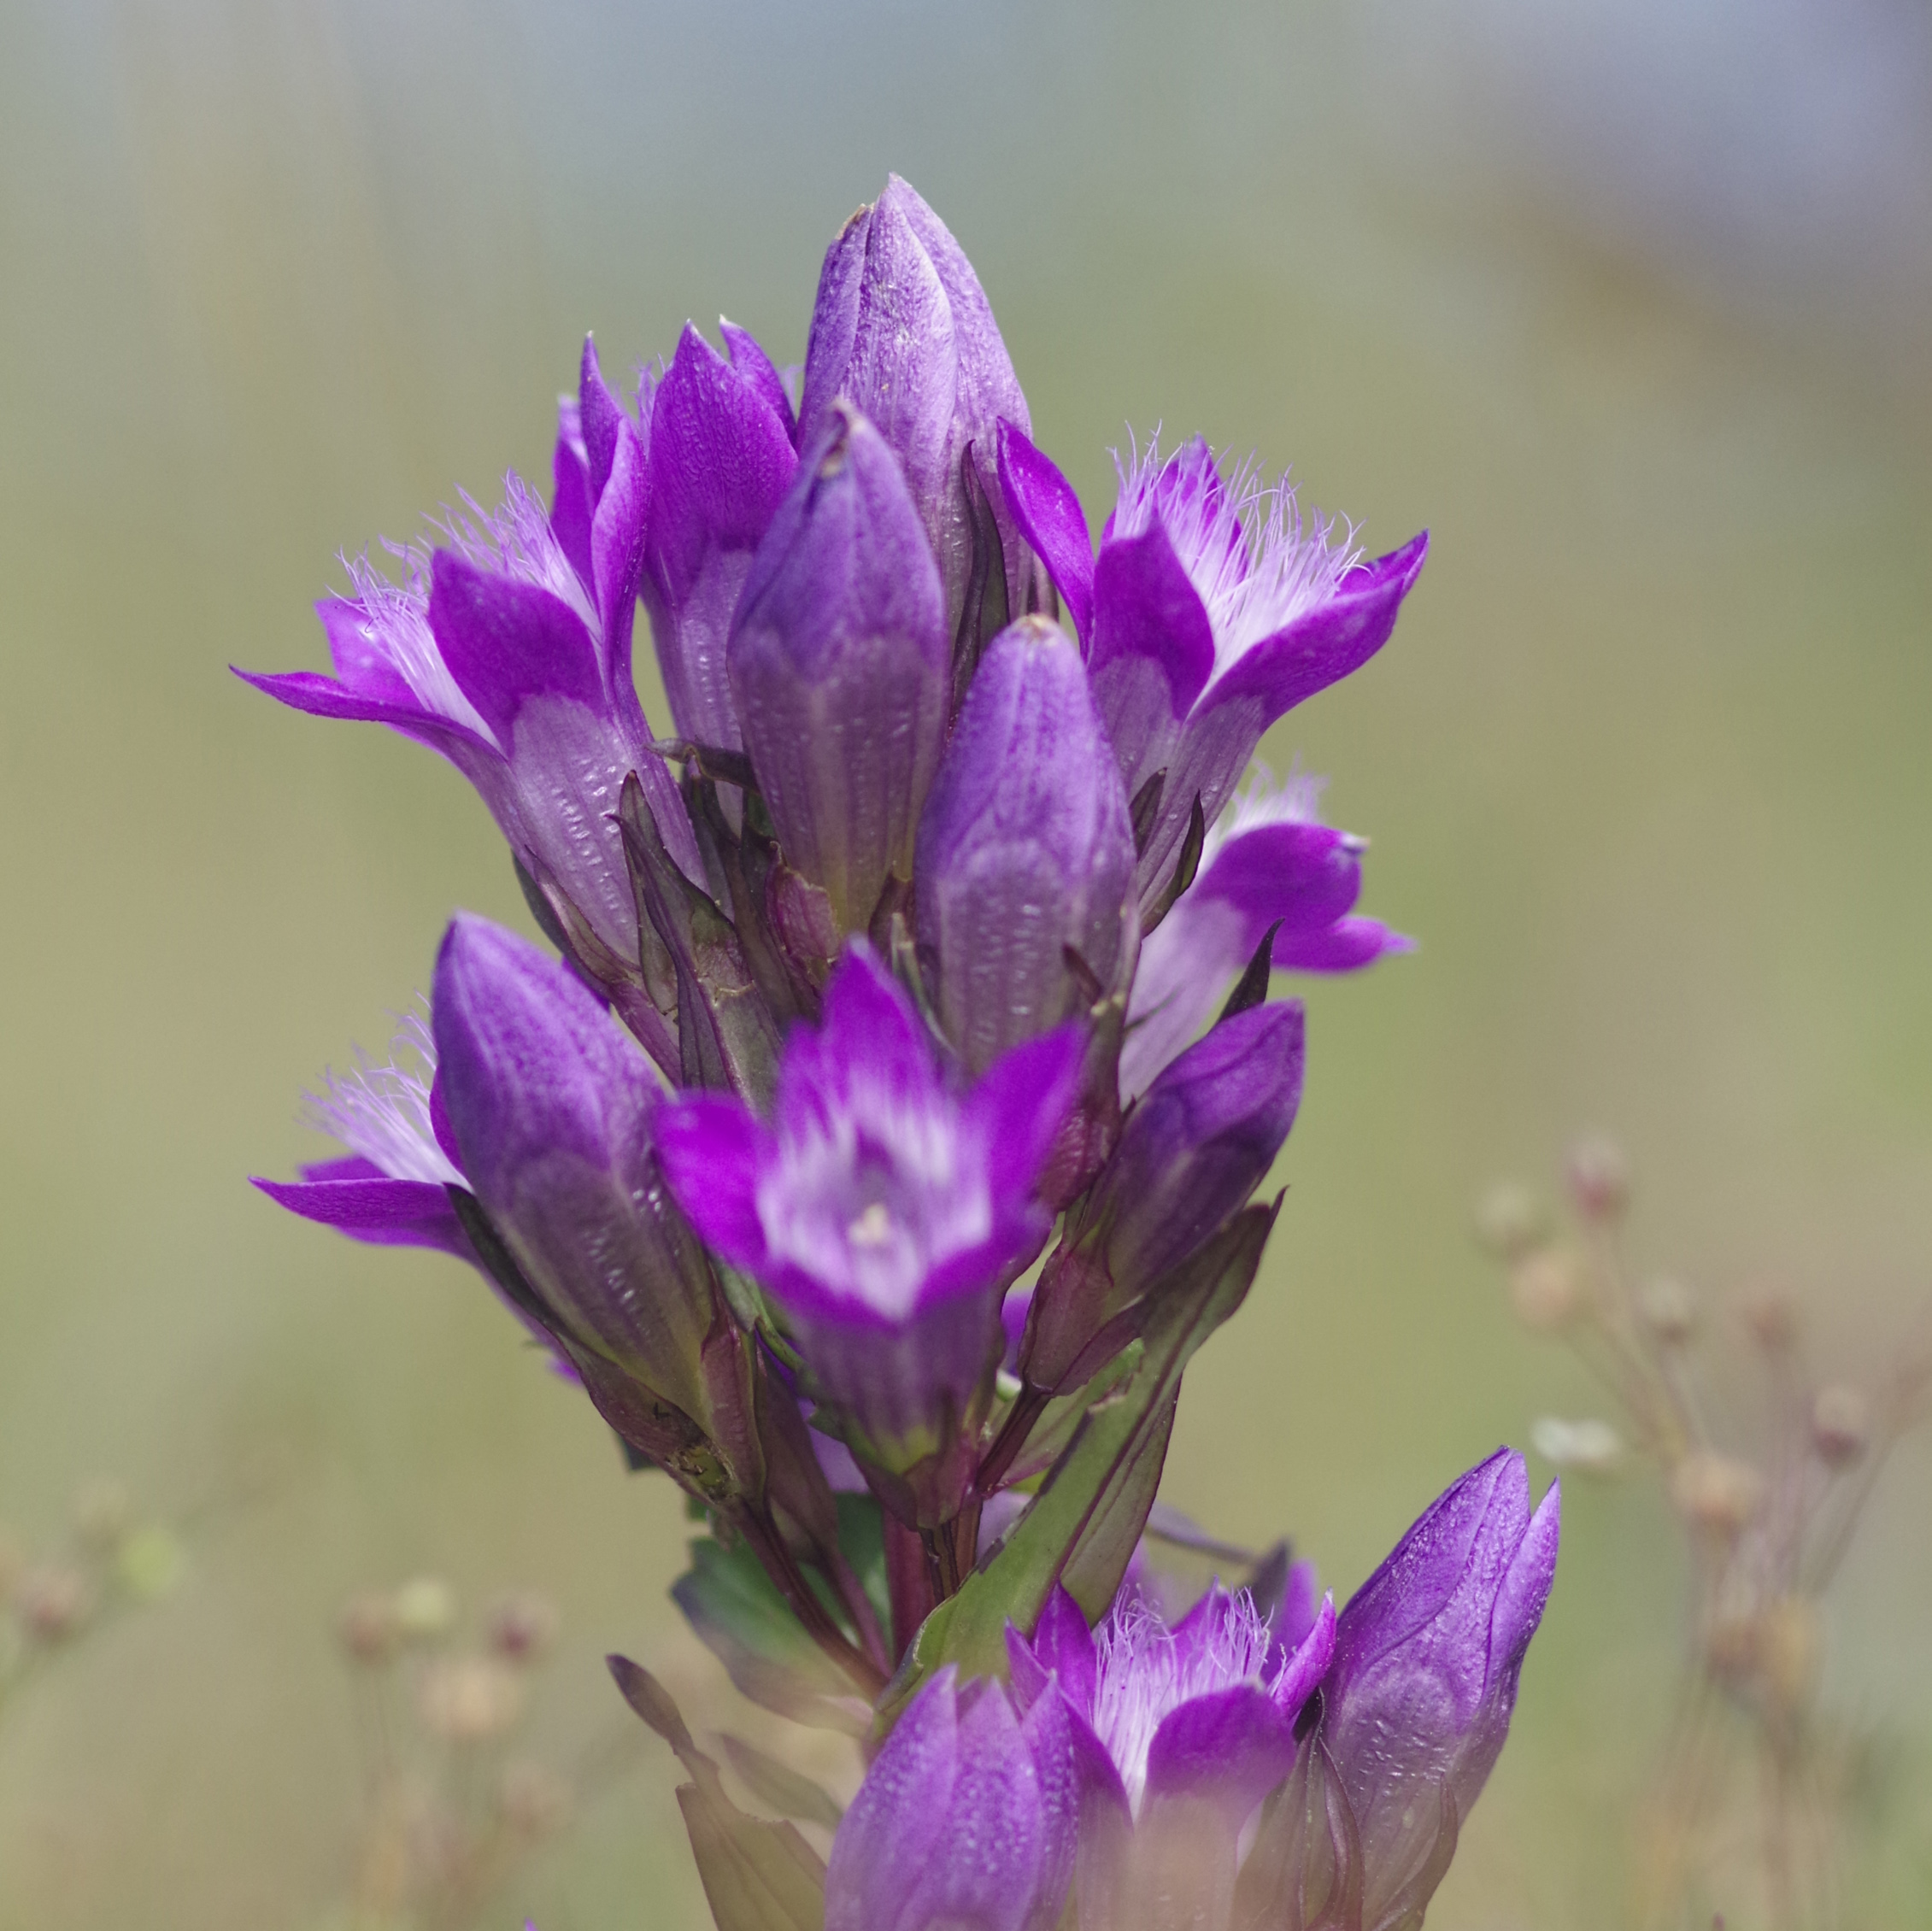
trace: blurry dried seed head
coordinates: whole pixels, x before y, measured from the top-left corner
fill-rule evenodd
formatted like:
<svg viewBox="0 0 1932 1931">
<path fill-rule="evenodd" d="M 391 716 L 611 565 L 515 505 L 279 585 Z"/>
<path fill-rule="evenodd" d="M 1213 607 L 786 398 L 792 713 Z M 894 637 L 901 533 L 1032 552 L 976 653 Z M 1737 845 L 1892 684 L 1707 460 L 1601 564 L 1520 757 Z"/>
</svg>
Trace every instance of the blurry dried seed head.
<svg viewBox="0 0 1932 1931">
<path fill-rule="evenodd" d="M 1607 1422 L 1590 1417 L 1571 1421 L 1557 1417 L 1542 1417 L 1533 1424 L 1530 1438 L 1538 1453 L 1557 1469 L 1602 1476 L 1615 1472 L 1624 1461 L 1624 1444 L 1618 1430 Z"/>
<path fill-rule="evenodd" d="M 406 1582 L 395 1593 L 393 1612 L 397 1631 L 405 1640 L 431 1642 L 447 1635 L 455 1622 L 457 1608 L 455 1594 L 448 1584 L 437 1577 L 422 1576 Z"/>
<path fill-rule="evenodd" d="M 1748 1524 L 1763 1504 L 1765 1486 L 1762 1475 L 1747 1462 L 1712 1451 L 1700 1450 L 1686 1457 L 1673 1471 L 1671 1484 L 1672 1500 L 1681 1513 L 1695 1527 L 1717 1535 L 1733 1536 Z"/>
<path fill-rule="evenodd" d="M 1684 1344 L 1695 1331 L 1698 1312 L 1697 1300 L 1692 1290 L 1674 1277 L 1659 1277 L 1648 1282 L 1639 1293 L 1638 1310 L 1647 1329 L 1659 1342 L 1674 1347 Z"/>
<path fill-rule="evenodd" d="M 514 1726 L 523 1710 L 525 1693 L 522 1678 L 497 1658 L 465 1655 L 440 1660 L 426 1670 L 418 1691 L 418 1710 L 426 1730 L 439 1740 L 459 1745 L 479 1744 L 502 1736 Z"/>
<path fill-rule="evenodd" d="M 345 1653 L 355 1662 L 371 1665 L 386 1661 L 394 1652 L 402 1637 L 393 1598 L 385 1593 L 367 1589 L 350 1598 L 338 1616 L 337 1635 Z"/>
<path fill-rule="evenodd" d="M 1828 1383 L 1818 1389 L 1812 1404 L 1812 1444 L 1820 1459 L 1834 1469 L 1850 1465 L 1862 1457 L 1870 1443 L 1871 1432 L 1870 1401 L 1860 1389 L 1846 1383 Z"/>
<path fill-rule="evenodd" d="M 1583 1262 L 1573 1251 L 1559 1247 L 1546 1247 L 1526 1254 L 1515 1265 L 1510 1277 L 1510 1293 L 1514 1311 L 1525 1325 L 1538 1332 L 1555 1332 L 1571 1324 L 1584 1310 L 1588 1298 Z"/>
<path fill-rule="evenodd" d="M 533 1660 L 553 1640 L 559 1619 L 555 1607 L 548 1599 L 532 1591 L 520 1591 L 502 1599 L 493 1609 L 489 1618 L 489 1641 L 494 1652 L 511 1662 L 524 1663 Z"/>
<path fill-rule="evenodd" d="M 85 1575 L 68 1564 L 47 1563 L 31 1569 L 19 1582 L 15 1601 L 20 1621 L 27 1635 L 44 1643 L 57 1643 L 76 1635 L 91 1617 L 95 1605 L 93 1593 Z"/>
<path fill-rule="evenodd" d="M 1605 1136 L 1593 1135 L 1580 1140 L 1571 1149 L 1566 1163 L 1566 1177 L 1577 1211 L 1587 1219 L 1606 1220 L 1620 1215 L 1629 1202 L 1630 1174 L 1628 1159 L 1620 1146 Z"/>
<path fill-rule="evenodd" d="M 1502 1261 L 1512 1263 L 1524 1259 L 1547 1235 L 1548 1218 L 1531 1191 L 1517 1182 L 1504 1182 L 1492 1188 L 1477 1204 L 1474 1220 L 1477 1239 L 1486 1250 Z"/>
<path fill-rule="evenodd" d="M 548 1767 L 525 1760 L 506 1765 L 497 1794 L 498 1809 L 506 1825 L 526 1839 L 539 1840 L 553 1836 L 568 1822 L 573 1796 L 568 1782 Z"/>
<path fill-rule="evenodd" d="M 1751 1337 L 1767 1354 L 1787 1352 L 1796 1341 L 1799 1330 L 1799 1313 L 1791 1298 L 1773 1288 L 1761 1287 L 1747 1291 L 1739 1302 L 1739 1315 Z"/>
</svg>

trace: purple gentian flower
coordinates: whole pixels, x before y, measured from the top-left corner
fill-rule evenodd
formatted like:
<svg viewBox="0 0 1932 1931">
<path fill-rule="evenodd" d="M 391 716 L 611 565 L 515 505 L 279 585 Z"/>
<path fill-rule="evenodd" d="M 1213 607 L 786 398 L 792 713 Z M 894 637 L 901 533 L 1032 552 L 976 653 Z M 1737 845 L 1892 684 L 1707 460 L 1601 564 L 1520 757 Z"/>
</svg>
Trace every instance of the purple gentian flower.
<svg viewBox="0 0 1932 1931">
<path fill-rule="evenodd" d="M 1366 563 L 1318 516 L 1304 522 L 1286 479 L 1266 488 L 1247 469 L 1224 478 L 1206 443 L 1197 438 L 1163 461 L 1157 443 L 1119 469 L 1120 492 L 1094 558 L 1081 506 L 1062 475 L 1011 423 L 1000 430 L 1000 473 L 1019 526 L 1049 571 L 1081 637 L 1096 701 L 1131 800 L 1159 773 L 1161 802 L 1140 860 L 1142 902 L 1151 906 L 1170 879 L 1196 796 L 1210 824 L 1221 811 L 1266 727 L 1295 705 L 1358 668 L 1386 642 L 1426 553 L 1425 533 L 1390 555 Z"/>
<path fill-rule="evenodd" d="M 1079 1922 L 1084 1931 L 1104 1931 L 1135 1921 L 1130 1898 L 1136 1885 L 1157 1877 L 1207 1899 L 1231 1891 L 1242 1824 L 1295 1764 L 1296 1720 L 1328 1668 L 1336 1634 L 1332 1599 L 1326 1599 L 1292 1650 L 1277 1640 L 1247 1593 L 1231 1594 L 1218 1584 L 1172 1629 L 1143 1599 L 1125 1594 L 1091 1634 L 1075 1601 L 1057 1587 L 1031 1642 L 1009 1626 L 1007 1642 L 1015 1700 L 1029 1715 L 1044 1703 L 1064 1699 L 1078 1720 L 1082 1764 L 1099 1764 L 1094 1780 L 1109 1801 L 1090 1811 L 1079 1877 Z M 1185 1911 L 1162 1922 L 1196 1922 Z"/>
<path fill-rule="evenodd" d="M 909 880 L 918 819 L 943 747 L 950 690 L 950 659 L 938 571 L 895 454 L 863 415 L 843 402 L 830 408 L 753 561 L 733 621 L 726 662 L 743 737 L 789 866 L 825 893 L 837 931 L 865 930 L 890 878 Z"/>
<path fill-rule="evenodd" d="M 1218 1024 L 1162 1071 L 1128 1115 L 1118 1145 L 1042 1275 L 1034 1297 L 1023 1370 L 1035 1385 L 1050 1388 L 1092 1372 L 1101 1363 L 1082 1354 L 1107 1325 L 1195 1253 L 1244 1205 L 1273 1164 L 1299 1110 L 1305 1055 L 1305 1021 L 1299 1001 L 1251 1007 Z"/>
<path fill-rule="evenodd" d="M 939 1931 L 939 1927 L 970 1927 L 972 1931 L 1054 1931 L 1073 1876 L 1085 1777 L 1072 1714 L 1058 1694 L 1037 1695 L 1022 1715 L 1002 1683 L 984 1677 L 960 1685 L 949 1665 L 920 1691 L 880 1752 L 835 1836 L 825 1877 L 825 1931 Z"/>
<path fill-rule="evenodd" d="M 467 914 L 452 921 L 438 957 L 432 1008 L 449 1129 L 476 1199 L 588 1375 L 607 1361 L 716 1436 L 719 1429 L 701 1370 L 701 1348 L 719 1313 L 715 1288 L 702 1246 L 668 1194 L 653 1141 L 663 1091 L 649 1059 L 570 968 L 514 933 Z"/>
<path fill-rule="evenodd" d="M 1112 989 L 1137 936 L 1138 915 L 1130 907 L 1135 855 L 1126 799 L 1094 707 L 1076 646 L 1058 626 L 1035 616 L 1020 619 L 989 644 L 970 688 L 920 821 L 916 856 L 918 935 L 943 1026 L 970 1069 L 980 1071 L 1012 1045 L 1043 1032 L 1085 1007 L 1087 998 L 1066 956 L 1071 948 L 1104 989 Z"/>
<path fill-rule="evenodd" d="M 949 1077 L 911 1002 L 865 943 L 854 941 L 827 983 L 819 1029 L 795 1028 L 779 1064 L 772 1118 L 762 1121 L 737 1099 L 715 1093 L 683 1095 L 660 1116 L 659 1147 L 674 1193 L 712 1248 L 762 1282 L 796 1335 L 819 1398 L 854 1418 L 876 1460 L 906 1462 L 933 1451 L 971 1410 L 1001 1353 L 999 1299 L 1014 1273 L 1037 1252 L 1049 1220 L 1034 1194 L 1041 1169 L 1072 1098 L 1083 1046 L 1078 1029 L 1067 1026 L 1013 1050 L 963 1092 Z"/>
<path fill-rule="evenodd" d="M 608 989 L 663 1064 L 676 1066 L 675 1045 L 637 989 L 640 927 L 614 814 L 624 777 L 636 771 L 668 850 L 690 876 L 702 874 L 694 836 L 671 776 L 657 755 L 631 678 L 630 649 L 646 495 L 645 458 L 637 430 L 605 389 L 587 345 L 580 404 L 565 414 L 558 451 L 559 501 L 552 515 L 513 473 L 502 509 L 492 517 L 473 503 L 448 525 L 449 548 L 391 547 L 408 571 L 400 588 L 360 559 L 349 566 L 354 595 L 319 604 L 337 673 L 241 674 L 280 701 L 315 714 L 382 722 L 446 755 L 479 789 L 523 866 L 549 901 L 583 966 Z"/>
<path fill-rule="evenodd" d="M 1335 974 L 1359 969 L 1386 954 L 1412 950 L 1412 942 L 1379 922 L 1352 913 L 1359 889 L 1363 841 L 1318 822 L 1320 781 L 1296 773 L 1277 789 L 1264 769 L 1209 831 L 1196 879 L 1142 945 L 1120 1063 L 1120 1084 L 1124 1097 L 1142 1091 L 1218 1008 L 1271 928 L 1274 969 Z"/>
<path fill-rule="evenodd" d="M 649 411 L 650 489 L 642 587 L 673 720 L 683 737 L 702 745 L 738 749 L 743 746 L 726 672 L 726 649 L 732 615 L 757 546 L 796 473 L 790 406 L 770 363 L 749 334 L 725 325 L 730 361 L 713 350 L 694 326 L 687 325 L 668 369 L 655 388 Z"/>
<path fill-rule="evenodd" d="M 324 1095 L 306 1096 L 305 1123 L 348 1148 L 346 1157 L 302 1165 L 299 1182 L 285 1183 L 255 1177 L 252 1183 L 285 1208 L 367 1243 L 427 1247 L 475 1263 L 476 1256 L 449 1201 L 448 1185 L 467 1186 L 436 1086 L 437 1059 L 429 1026 L 419 1014 L 402 1015 L 391 1062 L 380 1065 L 358 1052 L 356 1071 L 345 1076 L 326 1073 Z"/>
<path fill-rule="evenodd" d="M 1004 557 L 1006 607 L 1013 618 L 1039 607 L 1034 566 L 1003 496 L 993 440 L 1001 418 L 1028 430 L 1027 407 L 987 299 L 970 262 L 943 222 L 907 182 L 894 175 L 876 202 L 855 213 L 825 255 L 808 340 L 800 416 L 802 435 L 812 438 L 837 398 L 843 397 L 870 418 L 899 458 L 944 579 L 947 637 L 958 631 L 974 568 L 975 485 L 986 504 Z"/>
<path fill-rule="evenodd" d="M 1503 1448 L 1458 1480 L 1425 1511 L 1347 1605 L 1337 1624 L 1333 1665 L 1323 1688 L 1322 1738 L 1348 1797 L 1359 1835 L 1365 1873 L 1364 1923 L 1392 1923 L 1404 1909 L 1419 1912 L 1442 1870 L 1436 1854 L 1446 1832 L 1449 1844 L 1479 1793 L 1505 1741 L 1524 1658 L 1553 1584 L 1559 1535 L 1559 1491 L 1553 1483 L 1532 1515 L 1523 1456 Z"/>
<path fill-rule="evenodd" d="M 356 1071 L 345 1076 L 325 1075 L 325 1094 L 308 1096 L 306 1123 L 347 1147 L 345 1157 L 304 1165 L 294 1183 L 255 1177 L 252 1183 L 285 1208 L 368 1244 L 425 1247 L 462 1259 L 491 1279 L 452 1206 L 449 1188 L 469 1186 L 445 1109 L 432 1029 L 419 1013 L 402 1016 L 391 1061 L 379 1065 L 359 1053 Z M 492 1279 L 491 1287 L 567 1377 L 576 1376 L 547 1331 L 505 1297 Z"/>
</svg>

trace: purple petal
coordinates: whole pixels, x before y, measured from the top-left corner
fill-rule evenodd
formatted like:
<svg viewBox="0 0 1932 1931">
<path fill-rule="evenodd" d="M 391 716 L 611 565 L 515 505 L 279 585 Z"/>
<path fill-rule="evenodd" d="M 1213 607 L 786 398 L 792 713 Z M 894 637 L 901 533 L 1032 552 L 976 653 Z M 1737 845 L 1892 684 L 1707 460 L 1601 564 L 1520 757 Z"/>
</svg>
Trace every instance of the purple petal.
<svg viewBox="0 0 1932 1931">
<path fill-rule="evenodd" d="M 1275 969 L 1332 974 L 1355 971 L 1386 955 L 1412 952 L 1415 941 L 1371 919 L 1349 916 L 1326 930 L 1290 936 L 1285 929 L 1277 936 L 1271 959 Z"/>
<path fill-rule="evenodd" d="M 1158 521 L 1140 536 L 1103 543 L 1094 572 L 1092 636 L 1089 641 L 1088 665 L 1099 692 L 1101 680 L 1116 664 L 1147 663 L 1158 668 L 1164 680 L 1167 715 L 1184 719 L 1214 670 L 1214 644 L 1208 612 Z"/>
<path fill-rule="evenodd" d="M 1260 825 L 1227 838 L 1188 895 L 1219 900 L 1237 908 L 1243 916 L 1241 955 L 1243 963 L 1271 926 L 1280 922 L 1276 955 L 1279 959 L 1283 938 L 1295 940 L 1325 931 L 1354 907 L 1360 889 L 1359 842 L 1330 826 L 1311 823 L 1287 822 Z"/>
<path fill-rule="evenodd" d="M 796 444 L 798 427 L 793 407 L 780 373 L 750 332 L 721 317 L 719 326 L 733 367 L 760 396 L 784 428 L 788 439 Z"/>
<path fill-rule="evenodd" d="M 570 442 L 560 436 L 553 455 L 554 491 L 550 514 L 550 531 L 589 593 L 596 595 L 590 534 L 594 512 L 590 493 L 587 466 Z"/>
<path fill-rule="evenodd" d="M 1379 650 L 1392 632 L 1402 602 L 1419 573 L 1429 546 L 1426 531 L 1398 550 L 1354 569 L 1342 578 L 1333 597 L 1248 650 L 1207 694 L 1203 709 L 1252 701 L 1260 702 L 1262 729 L 1302 701 L 1353 672 Z"/>
<path fill-rule="evenodd" d="M 361 696 L 330 678 L 317 672 L 255 673 L 230 666 L 243 681 L 292 708 L 314 716 L 383 724 L 432 743 L 436 748 L 462 748 L 479 756 L 500 760 L 501 754 L 468 729 L 444 719 L 411 700 L 406 703 Z"/>
<path fill-rule="evenodd" d="M 689 1093 L 661 1109 L 655 1122 L 658 1149 L 672 1191 L 704 1240 L 731 1264 L 756 1272 L 766 1260 L 766 1238 L 757 1209 L 756 1185 L 760 1152 L 769 1136 L 744 1105 L 731 1095 L 714 1093 Z"/>
<path fill-rule="evenodd" d="M 620 418 L 611 468 L 596 504 L 589 541 L 592 567 L 590 583 L 602 619 L 605 696 L 635 699 L 630 668 L 631 638 L 639 576 L 643 566 L 645 520 L 649 501 L 649 465 L 638 430 L 627 416 Z"/>
<path fill-rule="evenodd" d="M 422 1246 L 470 1260 L 473 1256 L 443 1187 L 436 1183 L 381 1177 L 369 1162 L 327 1162 L 306 1170 L 317 1177 L 286 1183 L 254 1177 L 252 1184 L 287 1210 L 369 1243 Z M 352 1164 L 369 1168 L 367 1175 L 345 1177 L 320 1177 Z"/>
<path fill-rule="evenodd" d="M 550 694 L 568 699 L 601 715 L 608 709 L 596 647 L 581 619 L 563 602 L 545 590 L 487 572 L 447 549 L 434 556 L 428 618 L 442 657 L 466 696 L 505 745 L 512 742 L 517 714 L 531 698 Z"/>
<path fill-rule="evenodd" d="M 1499 1591 L 1490 1627 L 1489 1670 L 1491 1679 L 1518 1665 L 1538 1625 L 1553 1582 L 1560 1535 L 1560 1486 L 1553 1483 L 1535 1512 L 1513 1558 L 1502 1588 Z"/>
<path fill-rule="evenodd" d="M 1095 1645 L 1083 1612 L 1070 1593 L 1056 1582 L 1043 1609 L 1030 1650 L 1042 1667 L 1059 1678 L 1060 1688 L 1072 1707 L 1084 1717 L 1093 1708 L 1097 1669 Z"/>
<path fill-rule="evenodd" d="M 314 607 L 326 634 L 338 681 L 347 690 L 370 701 L 390 703 L 407 711 L 420 708 L 419 699 L 374 643 L 368 613 L 360 601 L 331 596 L 320 600 Z"/>
<path fill-rule="evenodd" d="M 1095 563 L 1092 543 L 1086 519 L 1075 492 L 1058 468 L 1018 429 L 1002 417 L 996 430 L 999 480 L 1019 532 L 1043 564 L 1083 643 L 1089 640 L 1095 590 Z"/>
<path fill-rule="evenodd" d="M 586 455 L 590 492 L 593 502 L 602 496 L 613 469 L 624 414 L 602 379 L 593 339 L 587 335 L 581 359 L 578 405 L 580 431 Z"/>
<path fill-rule="evenodd" d="M 1017 1201 L 1031 1196 L 1078 1090 L 1085 1045 L 1083 1028 L 1072 1024 L 1015 1048 L 995 1061 L 972 1092 L 964 1111 L 988 1148 L 995 1198 Z"/>
<path fill-rule="evenodd" d="M 647 553 L 648 590 L 668 697 L 678 731 L 698 742 L 736 748 L 743 742 L 730 694 L 725 655 L 731 620 L 755 550 L 798 467 L 788 426 L 790 412 L 778 414 L 763 390 L 715 352 L 695 327 L 687 323 L 669 369 L 655 393 L 651 420 L 651 498 Z"/>
<path fill-rule="evenodd" d="M 1292 1723 L 1265 1691 L 1251 1684 L 1239 1684 L 1186 1701 L 1163 1719 L 1149 1747 L 1143 1809 L 1166 1799 L 1192 1796 L 1214 1804 L 1235 1828 L 1292 1768 L 1296 1750 Z"/>
<path fill-rule="evenodd" d="M 1336 1617 L 1331 1594 L 1325 1595 L 1312 1627 L 1287 1658 L 1268 1688 L 1271 1699 L 1291 1723 L 1325 1676 L 1332 1660 L 1336 1638 Z"/>
</svg>

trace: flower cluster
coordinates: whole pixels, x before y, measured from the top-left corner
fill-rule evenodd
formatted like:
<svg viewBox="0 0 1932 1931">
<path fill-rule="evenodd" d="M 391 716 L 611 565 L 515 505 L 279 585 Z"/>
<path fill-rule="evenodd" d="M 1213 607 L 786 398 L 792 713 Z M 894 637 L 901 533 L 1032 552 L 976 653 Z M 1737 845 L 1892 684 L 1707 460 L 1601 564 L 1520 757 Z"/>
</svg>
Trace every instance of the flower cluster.
<svg viewBox="0 0 1932 1931">
<path fill-rule="evenodd" d="M 476 917 L 455 919 L 402 1060 L 331 1082 L 314 1113 L 347 1151 L 268 1194 L 361 1240 L 435 1246 L 473 1265 L 597 1407 L 637 1464 L 667 1470 L 708 1520 L 677 1599 L 745 1692 L 785 1713 L 867 1735 L 873 1765 L 822 1870 L 802 1838 L 739 1813 L 659 1689 L 631 1664 L 619 1681 L 690 1770 L 685 1816 L 721 1925 L 1051 1927 L 1075 1896 L 1082 1924 L 1395 1923 L 1425 1902 L 1500 1741 L 1554 1559 L 1554 1500 L 1531 1517 L 1521 1461 L 1500 1455 L 1451 1489 L 1338 1619 L 1307 1576 L 1209 1595 L 1170 1629 L 1136 1568 L 1188 1360 L 1248 1292 L 1277 1206 L 1254 1203 L 1301 1100 L 1304 1017 L 1273 973 L 1354 971 L 1408 942 L 1356 911 L 1363 842 L 1318 822 L 1311 780 L 1241 782 L 1268 726 L 1380 649 L 1423 562 L 1425 537 L 1373 561 L 1277 483 L 1193 443 L 1130 453 L 1096 549 L 1074 490 L 1034 442 L 1025 401 L 977 275 L 932 209 L 896 178 L 830 248 L 798 373 L 727 322 L 718 349 L 693 326 L 626 401 L 588 347 L 561 417 L 549 507 L 514 475 L 495 514 L 473 504 L 320 607 L 335 671 L 250 678 L 297 710 L 384 723 L 455 763 L 502 829 L 546 949 Z M 630 667 L 641 599 L 671 711 L 669 736 L 646 723 Z"/>
</svg>

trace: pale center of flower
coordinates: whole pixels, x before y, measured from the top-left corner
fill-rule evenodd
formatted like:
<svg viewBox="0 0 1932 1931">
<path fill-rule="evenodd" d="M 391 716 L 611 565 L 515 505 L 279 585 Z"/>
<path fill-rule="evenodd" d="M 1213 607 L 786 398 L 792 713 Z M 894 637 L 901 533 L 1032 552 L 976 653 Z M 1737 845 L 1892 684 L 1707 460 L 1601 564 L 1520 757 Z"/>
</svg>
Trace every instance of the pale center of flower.
<svg viewBox="0 0 1932 1931">
<path fill-rule="evenodd" d="M 1219 1615 L 1191 1628 L 1171 1630 L 1156 1611 L 1138 1599 L 1116 1609 L 1095 1632 L 1097 1669 L 1093 1726 L 1119 1772 L 1136 1816 L 1139 1814 L 1148 1776 L 1149 1752 L 1162 1721 L 1192 1699 L 1260 1677 L 1270 1649 L 1269 1627 L 1245 1591 L 1223 1600 Z"/>
<path fill-rule="evenodd" d="M 308 1095 L 305 1123 L 335 1139 L 391 1177 L 439 1184 L 465 1184 L 464 1177 L 447 1157 L 436 1137 L 431 1118 L 430 1096 L 437 1059 L 428 1025 L 419 1014 L 405 1015 L 392 1044 L 396 1055 L 389 1065 L 378 1065 L 359 1052 L 357 1071 L 345 1076 L 325 1074 L 325 1095 Z"/>
<path fill-rule="evenodd" d="M 986 1239 L 992 1225 L 992 1202 L 983 1165 L 962 1140 L 955 1107 L 940 1091 L 916 1095 L 860 1078 L 783 1144 L 779 1160 L 760 1184 L 757 1207 L 770 1246 L 827 1288 L 893 1319 L 908 1318 L 936 1265 Z"/>
</svg>

